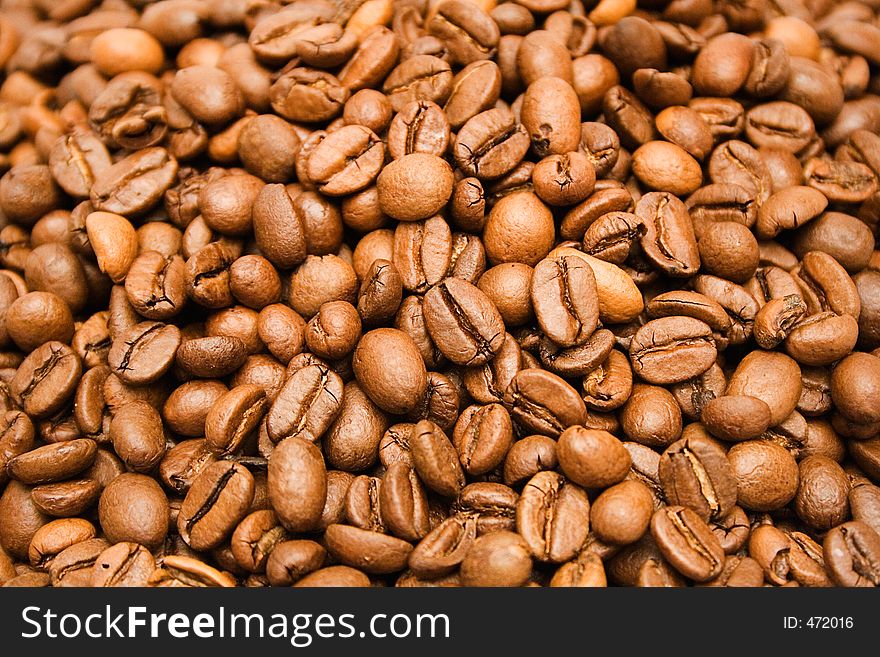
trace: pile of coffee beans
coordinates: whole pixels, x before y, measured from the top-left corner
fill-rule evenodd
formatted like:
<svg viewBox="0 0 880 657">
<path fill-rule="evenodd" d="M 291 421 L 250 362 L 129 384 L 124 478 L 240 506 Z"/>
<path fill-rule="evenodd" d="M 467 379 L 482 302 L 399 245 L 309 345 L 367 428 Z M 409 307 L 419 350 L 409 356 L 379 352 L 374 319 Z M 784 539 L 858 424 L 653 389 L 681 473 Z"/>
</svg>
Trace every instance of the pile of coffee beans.
<svg viewBox="0 0 880 657">
<path fill-rule="evenodd" d="M 880 586 L 880 1 L 855 0 L 0 0 L 0 582 L 7 586 Z"/>
</svg>

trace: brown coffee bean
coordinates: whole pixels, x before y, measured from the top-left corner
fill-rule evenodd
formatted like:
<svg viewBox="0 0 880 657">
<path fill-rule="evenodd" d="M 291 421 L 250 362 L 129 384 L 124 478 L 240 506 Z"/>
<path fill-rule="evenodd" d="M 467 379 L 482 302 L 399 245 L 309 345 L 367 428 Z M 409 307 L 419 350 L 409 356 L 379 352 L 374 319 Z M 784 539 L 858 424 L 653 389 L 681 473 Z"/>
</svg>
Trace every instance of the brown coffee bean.
<svg viewBox="0 0 880 657">
<path fill-rule="evenodd" d="M 53 559 L 49 568 L 49 573 L 51 580 L 51 585 L 55 587 L 83 587 L 91 585 L 93 567 L 98 558 L 110 545 L 107 540 L 99 538 L 92 538 L 78 543 L 66 548 Z"/>
<path fill-rule="evenodd" d="M 701 321 L 683 316 L 675 316 L 662 318 L 650 321 L 637 331 L 630 345 L 630 356 L 634 372 L 647 381 L 656 384 L 666 384 L 679 382 L 698 376 L 707 370 L 714 361 L 717 353 L 710 327 Z"/>
<path fill-rule="evenodd" d="M 725 560 L 724 553 L 718 541 L 704 521 L 690 508 L 679 506 L 669 506 L 655 512 L 651 520 L 651 533 L 665 559 L 682 574 L 696 581 L 706 581 L 720 575 Z"/>
<path fill-rule="evenodd" d="M 235 387 L 215 400 L 206 415 L 204 425 L 204 433 L 207 447 L 221 454 L 231 454 L 237 452 L 247 438 L 256 428 L 263 418 L 269 403 L 265 391 L 257 385 L 246 384 Z"/>
<path fill-rule="evenodd" d="M 254 496 L 254 480 L 249 471 L 241 465 L 229 462 L 218 462 L 206 467 L 193 483 L 180 509 L 177 524 L 180 535 L 193 549 L 202 550 L 214 548 L 228 537 L 249 508 Z"/>
<path fill-rule="evenodd" d="M 426 536 L 431 528 L 427 496 L 414 469 L 404 462 L 399 461 L 389 465 L 383 478 L 379 496 L 382 518 L 391 533 L 406 540 L 417 541 Z"/>
<path fill-rule="evenodd" d="M 513 426 L 507 410 L 500 403 L 493 403 L 485 406 L 471 406 L 464 410 L 456 423 L 453 435 L 453 443 L 457 450 L 462 467 L 468 474 L 477 475 L 489 472 L 501 464 L 508 452 L 513 441 Z"/>
<path fill-rule="evenodd" d="M 453 145 L 453 154 L 458 165 L 467 175 L 476 177 L 482 180 L 498 178 L 509 172 L 522 160 L 529 148 L 530 138 L 526 130 L 517 120 L 513 113 L 504 109 L 494 108 L 478 114 L 467 121 L 458 132 Z"/>
<path fill-rule="evenodd" d="M 364 391 L 380 408 L 392 413 L 404 413 L 413 409 L 423 396 L 428 381 L 425 366 L 414 342 L 401 330 L 382 328 L 367 333 L 361 338 L 355 351 L 352 363 L 355 375 Z M 393 354 L 393 361 L 388 363 L 387 354 Z"/>
<path fill-rule="evenodd" d="M 693 229 L 684 204 L 669 193 L 661 192 L 652 192 L 643 196 L 636 205 L 635 213 L 645 227 L 640 242 L 648 259 L 664 272 L 671 276 L 686 277 L 696 272 L 700 265 L 700 257 Z"/>
<path fill-rule="evenodd" d="M 586 416 L 586 409 L 583 401 L 574 389 L 560 377 L 536 368 L 522 369 L 515 375 L 504 394 L 504 403 L 515 422 L 533 432 L 556 437 L 569 427 L 583 423 Z"/>
<path fill-rule="evenodd" d="M 568 478 L 586 488 L 605 488 L 621 481 L 627 476 L 631 463 L 631 458 L 621 442 L 605 431 L 587 429 L 581 426 L 571 426 L 559 437 L 557 452 L 560 466 Z"/>
<path fill-rule="evenodd" d="M 320 520 L 327 496 L 327 476 L 324 460 L 319 449 L 312 444 L 300 438 L 294 437 L 283 440 L 277 446 L 269 459 L 268 488 L 270 501 L 282 524 L 290 531 L 308 531 L 315 527 Z"/>
<path fill-rule="evenodd" d="M 506 531 L 488 534 L 477 539 L 467 552 L 461 566 L 462 583 L 466 586 L 520 586 L 526 583 L 531 571 L 532 561 L 528 546 L 518 534 Z"/>
<path fill-rule="evenodd" d="M 266 416 L 266 429 L 271 440 L 277 444 L 290 437 L 297 437 L 310 442 L 316 442 L 325 432 L 339 414 L 343 398 L 344 389 L 341 377 L 323 364 L 310 364 L 297 370 L 291 374 L 271 405 Z"/>
<path fill-rule="evenodd" d="M 195 558 L 176 555 L 167 555 L 162 558 L 161 567 L 157 567 L 150 575 L 147 582 L 148 587 L 167 587 L 171 588 L 184 587 L 231 587 L 235 585 L 235 580 L 229 573 L 220 571 Z"/>
<path fill-rule="evenodd" d="M 411 451 L 413 464 L 417 473 L 426 486 L 443 496 L 455 497 L 466 482 L 456 450 L 448 438 L 438 426 L 429 420 L 422 420 L 413 427 L 409 440 L 409 447 Z"/>
<path fill-rule="evenodd" d="M 6 470 L 9 477 L 26 484 L 34 485 L 62 481 L 82 472 L 93 463 L 97 450 L 97 444 L 91 439 L 77 439 L 45 445 L 11 458 L 7 463 Z"/>
<path fill-rule="evenodd" d="M 266 574 L 271 584 L 275 586 L 291 585 L 309 574 L 318 570 L 323 564 L 326 558 L 326 551 L 323 547 L 311 540 L 292 540 L 278 543 L 269 554 L 266 564 Z"/>
<path fill-rule="evenodd" d="M 173 364 L 181 339 L 181 332 L 176 326 L 155 322 L 142 322 L 114 339 L 108 355 L 108 362 L 111 368 L 124 382 L 136 385 L 144 385 L 158 380 Z"/>
<path fill-rule="evenodd" d="M 659 475 L 667 500 L 671 503 L 691 508 L 707 521 L 725 517 L 735 505 L 737 492 L 736 484 L 731 467 L 722 449 L 710 440 L 694 436 L 689 438 L 685 438 L 669 446 L 661 457 L 659 465 Z"/>
<path fill-rule="evenodd" d="M 136 152 L 114 164 L 97 176 L 90 192 L 90 200 L 96 210 L 128 216 L 144 213 L 158 203 L 164 193 L 175 180 L 178 169 L 178 162 L 164 148 L 154 147 Z"/>
<path fill-rule="evenodd" d="M 413 546 L 402 539 L 345 525 L 333 524 L 326 529 L 325 536 L 328 552 L 346 565 L 374 574 L 385 574 L 402 570 L 405 566 Z"/>
<path fill-rule="evenodd" d="M 151 405 L 142 401 L 136 401 L 125 405 L 114 413 L 110 426 L 110 437 L 115 451 L 127 466 L 135 472 L 150 473 L 166 454 L 166 445 L 161 416 Z"/>
<path fill-rule="evenodd" d="M 712 434 L 724 440 L 731 441 L 751 440 L 759 437 L 768 429 L 771 419 L 770 407 L 762 400 L 745 395 L 726 395 L 708 401 L 702 408 L 700 420 Z"/>
<path fill-rule="evenodd" d="M 698 189 L 702 183 L 702 173 L 696 160 L 683 148 L 673 143 L 658 141 L 650 141 L 639 147 L 633 154 L 633 172 L 640 182 L 652 189 L 682 196 L 690 194 Z"/>
<path fill-rule="evenodd" d="M 797 491 L 798 483 L 798 471 L 796 462 L 787 450 L 776 443 L 760 440 L 754 440 L 735 444 L 727 454 L 737 483 L 738 503 L 745 508 L 757 511 L 768 511 L 780 508 L 793 499 Z"/>
<path fill-rule="evenodd" d="M 156 568 L 155 559 L 145 547 L 131 542 L 121 542 L 108 548 L 98 556 L 94 563 L 91 582 L 92 587 L 145 587 L 149 577 Z"/>
<path fill-rule="evenodd" d="M 638 481 L 626 480 L 608 488 L 597 497 L 591 508 L 590 514 L 591 528 L 600 539 L 616 545 L 624 545 L 636 542 L 644 535 L 648 528 L 654 508 L 652 495 L 648 487 Z"/>
<path fill-rule="evenodd" d="M 589 502 L 585 492 L 578 487 L 567 483 L 561 475 L 550 472 L 542 472 L 535 475 L 525 486 L 517 504 L 517 531 L 525 540 L 533 556 L 542 562 L 561 563 L 573 557 L 583 542 L 589 530 Z"/>
<path fill-rule="evenodd" d="M 504 337 L 503 320 L 494 305 L 479 288 L 457 277 L 449 277 L 428 291 L 424 299 L 424 315 L 427 328 L 438 349 L 454 363 L 462 365 L 480 365 L 493 357 L 499 350 Z"/>
<path fill-rule="evenodd" d="M 155 480 L 145 475 L 124 473 L 118 476 L 109 483 L 101 494 L 98 507 L 99 520 L 104 533 L 109 540 L 116 542 L 130 541 L 151 548 L 157 547 L 165 540 L 169 526 L 169 505 L 165 493 Z"/>
<path fill-rule="evenodd" d="M 730 378 L 726 394 L 751 396 L 764 401 L 771 410 L 770 426 L 778 424 L 791 414 L 797 404 L 801 389 L 800 369 L 795 361 L 785 355 L 774 352 L 758 351 L 749 354 L 742 360 Z"/>
<path fill-rule="evenodd" d="M 841 466 L 829 458 L 819 455 L 805 457 L 799 464 L 799 478 L 798 491 L 794 500 L 794 507 L 797 514 L 808 526 L 821 530 L 829 529 L 842 523 L 849 516 L 848 484 L 846 476 Z"/>
<path fill-rule="evenodd" d="M 425 577 L 438 577 L 454 571 L 466 556 L 477 537 L 477 518 L 471 514 L 457 514 L 448 518 L 438 525 L 418 543 L 408 558 L 408 566 L 415 574 Z"/>
<path fill-rule="evenodd" d="M 376 180 L 380 207 L 385 214 L 402 221 L 412 221 L 426 219 L 434 215 L 445 206 L 452 192 L 453 180 L 452 169 L 443 159 L 435 155 L 414 152 L 400 157 L 387 165 Z"/>
<path fill-rule="evenodd" d="M 563 256 L 555 259 L 546 258 L 536 265 L 531 282 L 531 298 L 537 321 L 546 335 L 557 344 L 566 347 L 584 344 L 596 328 L 599 313 L 594 274 L 591 268 L 577 258 Z"/>
<path fill-rule="evenodd" d="M 877 569 L 877 556 L 880 551 L 880 536 L 865 524 L 858 521 L 851 521 L 836 527 L 827 534 L 823 542 L 823 552 L 826 564 L 834 581 L 840 586 L 857 586 L 876 587 L 880 582 L 880 576 Z"/>
</svg>

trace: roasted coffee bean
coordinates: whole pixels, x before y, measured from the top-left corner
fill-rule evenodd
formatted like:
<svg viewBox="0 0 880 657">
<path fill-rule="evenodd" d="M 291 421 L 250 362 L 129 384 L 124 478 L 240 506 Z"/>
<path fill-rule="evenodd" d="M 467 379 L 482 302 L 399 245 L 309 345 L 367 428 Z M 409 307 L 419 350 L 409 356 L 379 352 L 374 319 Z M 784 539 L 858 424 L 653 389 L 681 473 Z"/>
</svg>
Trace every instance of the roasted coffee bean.
<svg viewBox="0 0 880 657">
<path fill-rule="evenodd" d="M 640 243 L 648 259 L 668 275 L 683 277 L 689 276 L 696 272 L 700 264 L 700 257 L 692 227 L 686 208 L 680 200 L 668 193 L 662 192 L 653 192 L 643 196 L 636 205 L 635 214 L 641 221 L 644 228 Z"/>
<path fill-rule="evenodd" d="M 790 415 L 797 404 L 801 390 L 800 368 L 794 360 L 782 354 L 766 351 L 755 351 L 744 357 L 730 378 L 725 395 L 744 395 L 754 397 L 765 402 L 771 411 L 770 426 L 777 425 Z"/>
<path fill-rule="evenodd" d="M 255 430 L 265 414 L 268 404 L 265 391 L 257 385 L 247 384 L 235 387 L 215 400 L 205 418 L 204 433 L 207 446 L 220 454 L 231 454 L 238 451 L 247 437 Z"/>
<path fill-rule="evenodd" d="M 58 411 L 73 393 L 82 370 L 79 358 L 68 346 L 56 341 L 49 341 L 44 343 L 29 354 L 18 368 L 9 384 L 9 390 L 18 405 L 33 418 L 44 418 Z"/>
<path fill-rule="evenodd" d="M 340 412 L 344 390 L 342 380 L 339 375 L 323 365 L 315 364 L 306 366 L 294 372 L 281 389 L 270 407 L 266 417 L 266 429 L 273 442 L 278 443 L 290 437 L 298 437 L 311 442 L 317 441 L 329 427 Z"/>
<path fill-rule="evenodd" d="M 682 574 L 696 581 L 706 581 L 720 575 L 725 560 L 724 553 L 717 539 L 703 520 L 691 509 L 680 506 L 669 506 L 655 512 L 651 520 L 651 533 L 665 559 Z"/>
<path fill-rule="evenodd" d="M 500 403 L 494 403 L 484 406 L 471 406 L 463 411 L 456 424 L 453 434 L 453 442 L 458 452 L 460 461 L 465 472 L 471 475 L 478 475 L 486 473 L 494 469 L 504 460 L 513 441 L 513 426 L 507 410 Z"/>
<path fill-rule="evenodd" d="M 427 375 L 425 365 L 414 341 L 403 331 L 387 328 L 381 328 L 364 334 L 355 350 L 352 362 L 352 366 L 359 383 L 364 391 L 376 405 L 389 413 L 404 413 L 413 409 L 423 397 L 427 384 Z M 390 362 L 387 357 L 392 354 Z"/>
<path fill-rule="evenodd" d="M 147 582 L 147 586 L 154 587 L 229 587 L 235 586 L 235 580 L 229 573 L 220 571 L 197 559 L 187 556 L 167 555 L 162 558 L 161 566 L 156 568 L 150 575 Z"/>
<path fill-rule="evenodd" d="M 515 422 L 533 432 L 556 437 L 569 426 L 582 424 L 586 416 L 586 409 L 583 401 L 574 389 L 560 377 L 536 368 L 522 369 L 516 374 L 504 394 L 504 403 Z"/>
<path fill-rule="evenodd" d="M 152 147 L 132 154 L 101 172 L 96 178 L 90 193 L 90 200 L 96 210 L 131 216 L 146 212 L 158 203 L 162 196 L 175 180 L 178 169 L 177 161 L 164 148 Z"/>
<path fill-rule="evenodd" d="M 6 466 L 6 471 L 9 477 L 26 484 L 34 485 L 62 481 L 82 472 L 92 464 L 96 455 L 98 445 L 91 439 L 76 439 L 42 446 L 14 457 L 9 460 Z"/>
<path fill-rule="evenodd" d="M 722 449 L 709 440 L 695 436 L 680 440 L 668 447 L 661 457 L 659 465 L 659 475 L 667 500 L 671 503 L 691 508 L 707 521 L 725 517 L 733 507 L 736 501 L 736 485 L 730 465 Z"/>
<path fill-rule="evenodd" d="M 793 499 L 797 491 L 799 477 L 797 464 L 789 452 L 783 447 L 773 442 L 760 440 L 753 440 L 735 444 L 727 454 L 737 485 L 738 503 L 745 508 L 757 511 L 768 511 L 780 508 Z"/>
<path fill-rule="evenodd" d="M 169 529 L 169 504 L 165 493 L 155 480 L 145 475 L 125 473 L 118 476 L 107 485 L 101 494 L 98 507 L 98 514 L 101 525 L 108 540 L 115 542 L 131 541 L 155 549 L 164 541 Z M 131 500 L 138 500 L 135 505 Z"/>
<path fill-rule="evenodd" d="M 408 558 L 408 566 L 416 575 L 433 578 L 447 574 L 455 570 L 468 553 L 477 536 L 477 518 L 472 514 L 456 514 L 446 519 L 425 536 L 416 546 Z"/>
<path fill-rule="evenodd" d="M 585 492 L 577 486 L 567 483 L 560 474 L 549 472 L 542 472 L 535 475 L 525 486 L 517 504 L 517 531 L 525 540 L 533 556 L 542 562 L 561 563 L 572 558 L 585 539 L 589 529 L 589 502 Z"/>
<path fill-rule="evenodd" d="M 522 160 L 529 148 L 530 138 L 526 130 L 516 119 L 511 111 L 494 108 L 478 114 L 467 121 L 458 132 L 453 144 L 453 153 L 457 164 L 467 175 L 474 176 L 481 180 L 498 178 L 509 172 Z"/>
<path fill-rule="evenodd" d="M 727 441 L 738 441 L 755 439 L 761 436 L 769 428 L 771 420 L 771 409 L 763 400 L 746 395 L 726 395 L 709 400 L 702 408 L 700 420 L 713 435 Z"/>
<path fill-rule="evenodd" d="M 149 578 L 156 566 L 154 557 L 144 546 L 129 542 L 122 542 L 109 547 L 100 554 L 94 563 L 91 582 L 92 587 L 145 587 Z"/>
<path fill-rule="evenodd" d="M 110 426 L 110 438 L 115 452 L 132 471 L 146 473 L 154 470 L 166 453 L 166 441 L 161 418 L 158 412 L 148 402 L 136 401 L 125 405 L 114 413 Z"/>
<path fill-rule="evenodd" d="M 195 480 L 181 506 L 177 524 L 179 533 L 186 543 L 197 550 L 211 549 L 227 538 L 249 508 L 254 496 L 254 479 L 248 470 L 241 465 L 230 462 L 217 462 L 204 470 Z"/>
<path fill-rule="evenodd" d="M 173 364 L 181 339 L 181 332 L 176 326 L 155 322 L 142 322 L 114 339 L 108 355 L 108 362 L 114 373 L 127 383 L 135 385 L 145 385 L 158 380 Z"/>
<path fill-rule="evenodd" d="M 333 524 L 324 531 L 328 552 L 346 565 L 374 574 L 385 574 L 403 569 L 413 548 L 411 544 L 401 539 L 383 534 L 345 525 Z"/>
<path fill-rule="evenodd" d="M 408 464 L 399 461 L 389 465 L 383 478 L 379 496 L 382 518 L 391 533 L 406 540 L 417 541 L 426 536 L 431 528 L 427 495 L 414 469 Z"/>
<path fill-rule="evenodd" d="M 56 517 L 72 517 L 82 514 L 98 500 L 101 492 L 101 483 L 94 479 L 71 479 L 64 482 L 34 486 L 31 494 L 35 505 L 44 513 Z"/>
<path fill-rule="evenodd" d="M 619 440 L 606 431 L 587 429 L 581 426 L 570 426 L 559 438 L 557 449 L 557 456 L 561 468 L 568 478 L 586 488 L 604 488 L 619 482 L 625 478 L 632 463 L 630 455 Z"/>
<path fill-rule="evenodd" d="M 536 265 L 531 282 L 531 299 L 538 323 L 546 335 L 558 345 L 568 347 L 584 344 L 596 328 L 599 313 L 595 279 L 592 269 L 579 259 L 567 255 L 554 259 L 544 259 Z"/>
<path fill-rule="evenodd" d="M 316 525 L 320 519 L 327 496 L 327 478 L 325 464 L 319 449 L 312 444 L 300 438 L 292 437 L 281 442 L 272 453 L 270 458 L 268 483 L 269 499 L 282 524 L 290 531 L 307 531 Z"/>
<path fill-rule="evenodd" d="M 481 365 L 494 356 L 499 350 L 504 337 L 503 320 L 494 305 L 479 288 L 457 277 L 448 277 L 426 293 L 424 301 L 424 312 L 425 322 L 432 339 L 442 353 L 454 363 L 469 366 Z"/>
<path fill-rule="evenodd" d="M 422 420 L 412 428 L 409 443 L 413 465 L 420 478 L 429 488 L 443 496 L 452 497 L 457 495 L 465 483 L 465 477 L 455 448 L 441 429 L 434 423 L 428 420 Z"/>
<path fill-rule="evenodd" d="M 710 326 L 699 320 L 683 316 L 673 316 L 653 320 L 641 327 L 633 337 L 629 350 L 634 372 L 647 381 L 656 384 L 668 384 L 681 382 L 699 375 L 706 371 L 716 359 L 717 351 Z"/>
<path fill-rule="evenodd" d="M 100 538 L 93 538 L 72 544 L 52 559 L 49 571 L 52 587 L 82 587 L 91 585 L 92 579 L 93 567 L 99 557 L 110 545 L 107 540 Z"/>
<path fill-rule="evenodd" d="M 841 586 L 858 586 L 875 587 L 880 585 L 880 576 L 877 565 L 880 548 L 880 536 L 870 527 L 859 521 L 851 521 L 838 526 L 826 534 L 823 544 L 823 552 L 826 565 L 836 583 Z"/>
<path fill-rule="evenodd" d="M 521 586 L 527 581 L 532 567 L 532 560 L 528 546 L 520 535 L 509 531 L 499 531 L 479 537 L 467 552 L 461 565 L 461 573 L 462 583 L 467 586 Z"/>
</svg>

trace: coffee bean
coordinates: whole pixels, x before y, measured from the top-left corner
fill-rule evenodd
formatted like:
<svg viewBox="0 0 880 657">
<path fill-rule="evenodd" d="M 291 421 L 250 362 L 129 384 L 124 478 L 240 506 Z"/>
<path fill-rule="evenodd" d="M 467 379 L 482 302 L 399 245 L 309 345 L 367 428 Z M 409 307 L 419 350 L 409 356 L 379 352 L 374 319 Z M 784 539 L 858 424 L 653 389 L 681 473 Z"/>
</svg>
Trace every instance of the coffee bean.
<svg viewBox="0 0 880 657">
<path fill-rule="evenodd" d="M 707 521 L 725 517 L 729 513 L 736 501 L 736 483 L 729 463 L 722 449 L 709 440 L 695 436 L 678 441 L 667 448 L 661 457 L 659 465 L 659 476 L 669 502 L 691 508 Z"/>
<path fill-rule="evenodd" d="M 580 424 L 584 421 L 586 413 L 584 402 L 573 388 L 561 378 L 548 372 L 534 368 L 522 369 L 515 375 L 504 394 L 504 403 L 516 423 L 534 432 L 555 437 L 571 426 Z"/>
<path fill-rule="evenodd" d="M 156 481 L 146 475 L 125 473 L 118 476 L 106 486 L 101 494 L 98 507 L 99 520 L 107 538 L 114 542 L 130 541 L 152 548 L 158 547 L 165 539 L 168 532 L 169 520 L 169 505 L 166 495 Z M 138 500 L 138 504 L 132 504 L 131 500 Z"/>
<path fill-rule="evenodd" d="M 355 375 L 364 391 L 377 406 L 389 412 L 400 413 L 412 410 L 423 396 L 427 382 L 425 365 L 414 342 L 404 332 L 394 329 L 382 328 L 366 333 L 359 342 L 354 354 L 352 364 Z M 389 363 L 386 359 L 387 354 L 393 354 L 393 360 Z"/>
<path fill-rule="evenodd" d="M 533 556 L 542 562 L 561 563 L 573 557 L 583 542 L 589 530 L 589 502 L 585 492 L 577 486 L 567 483 L 561 475 L 551 472 L 542 472 L 535 475 L 525 486 L 517 504 L 517 531 L 525 540 Z"/>
<path fill-rule="evenodd" d="M 252 475 L 242 466 L 229 462 L 218 462 L 206 468 L 195 480 L 181 506 L 177 524 L 180 535 L 193 549 L 202 550 L 215 547 L 227 537 L 235 526 L 242 518 L 252 502 L 254 493 L 254 484 Z"/>
<path fill-rule="evenodd" d="M 560 466 L 568 478 L 586 488 L 605 488 L 621 481 L 626 477 L 632 462 L 629 454 L 618 439 L 604 431 L 587 429 L 581 426 L 571 426 L 558 438 L 557 455 Z"/>
<path fill-rule="evenodd" d="M 290 437 L 296 437 L 315 443 L 330 426 L 340 412 L 344 391 L 341 377 L 324 365 L 315 364 L 306 366 L 294 372 L 287 380 L 270 407 L 266 417 L 266 429 L 273 442 L 278 443 Z"/>
<path fill-rule="evenodd" d="M 510 416 L 504 406 L 498 403 L 494 403 L 484 406 L 471 406 L 463 412 L 457 421 L 453 435 L 453 442 L 458 452 L 460 461 L 466 473 L 473 475 L 484 474 L 494 469 L 503 461 L 513 441 L 513 429 Z"/>
<path fill-rule="evenodd" d="M 173 364 L 181 339 L 180 331 L 176 326 L 155 322 L 142 322 L 114 339 L 108 355 L 108 362 L 113 371 L 125 382 L 137 385 L 144 385 L 158 380 Z"/>
<path fill-rule="evenodd" d="M 706 581 L 715 577 L 721 572 L 725 559 L 719 543 L 705 522 L 690 508 L 679 506 L 669 506 L 655 512 L 651 520 L 651 533 L 665 559 L 682 574 L 696 581 Z"/>
<path fill-rule="evenodd" d="M 503 320 L 491 301 L 475 286 L 457 277 L 448 277 L 426 293 L 424 301 L 424 315 L 427 328 L 438 349 L 455 364 L 472 366 L 483 364 L 498 352 L 504 337 Z"/>
<path fill-rule="evenodd" d="M 345 525 L 333 524 L 324 531 L 328 552 L 346 565 L 357 568 L 373 574 L 385 574 L 403 569 L 412 550 L 412 545 L 401 539 L 383 534 Z"/>
<path fill-rule="evenodd" d="M 769 427 L 771 420 L 771 409 L 763 400 L 746 395 L 725 395 L 708 401 L 703 407 L 700 416 L 701 421 L 712 434 L 724 440 L 731 441 L 751 440 L 760 437 Z"/>
<path fill-rule="evenodd" d="M 115 413 L 110 424 L 110 437 L 115 451 L 129 468 L 135 472 L 148 473 L 157 465 L 166 453 L 165 435 L 163 429 L 161 417 L 157 411 L 146 402 L 136 401 L 125 405 Z"/>
<path fill-rule="evenodd" d="M 449 439 L 437 425 L 428 420 L 423 420 L 413 427 L 409 441 L 413 464 L 420 477 L 429 488 L 442 495 L 449 497 L 455 496 L 464 484 L 464 475 L 455 449 Z"/>
<path fill-rule="evenodd" d="M 880 536 L 865 524 L 858 521 L 851 521 L 838 526 L 827 534 L 823 542 L 823 552 L 826 564 L 835 582 L 841 586 L 859 586 L 876 587 L 880 582 L 880 574 L 877 570 L 877 555 L 880 550 Z"/>
<path fill-rule="evenodd" d="M 178 170 L 178 163 L 164 148 L 152 147 L 135 153 L 112 165 L 97 176 L 90 192 L 90 199 L 96 210 L 128 216 L 140 214 L 152 208 L 174 181 Z"/>
<path fill-rule="evenodd" d="M 454 571 L 465 557 L 476 539 L 477 527 L 477 518 L 472 514 L 457 514 L 446 519 L 436 527 L 418 543 L 408 558 L 408 566 L 416 575 L 434 578 Z"/>
<path fill-rule="evenodd" d="M 680 382 L 702 374 L 710 367 L 716 356 L 717 351 L 709 326 L 698 320 L 682 316 L 674 316 L 653 320 L 644 325 L 633 337 L 630 347 L 630 356 L 634 372 L 647 381 L 657 384 L 666 384 Z"/>
<path fill-rule="evenodd" d="M 746 508 L 759 511 L 779 509 L 793 499 L 797 491 L 799 477 L 797 465 L 794 459 L 786 449 L 772 442 L 760 440 L 753 440 L 735 444 L 727 454 L 737 486 L 739 504 Z"/>
<path fill-rule="evenodd" d="M 157 567 L 150 575 L 147 582 L 148 587 L 231 587 L 235 585 L 235 579 L 228 573 L 222 572 L 197 559 L 188 556 L 168 555 L 163 557 L 161 567 Z"/>
<path fill-rule="evenodd" d="M 320 518 L 327 495 L 327 479 L 324 461 L 318 448 L 301 438 L 293 437 L 282 441 L 272 453 L 269 465 L 269 478 L 268 482 L 269 498 L 282 524 L 290 531 L 307 531 L 316 525 Z"/>
<path fill-rule="evenodd" d="M 528 546 L 518 534 L 506 531 L 488 534 L 477 539 L 467 552 L 461 566 L 462 583 L 468 586 L 522 586 L 528 578 L 531 570 L 532 562 Z"/>
</svg>

